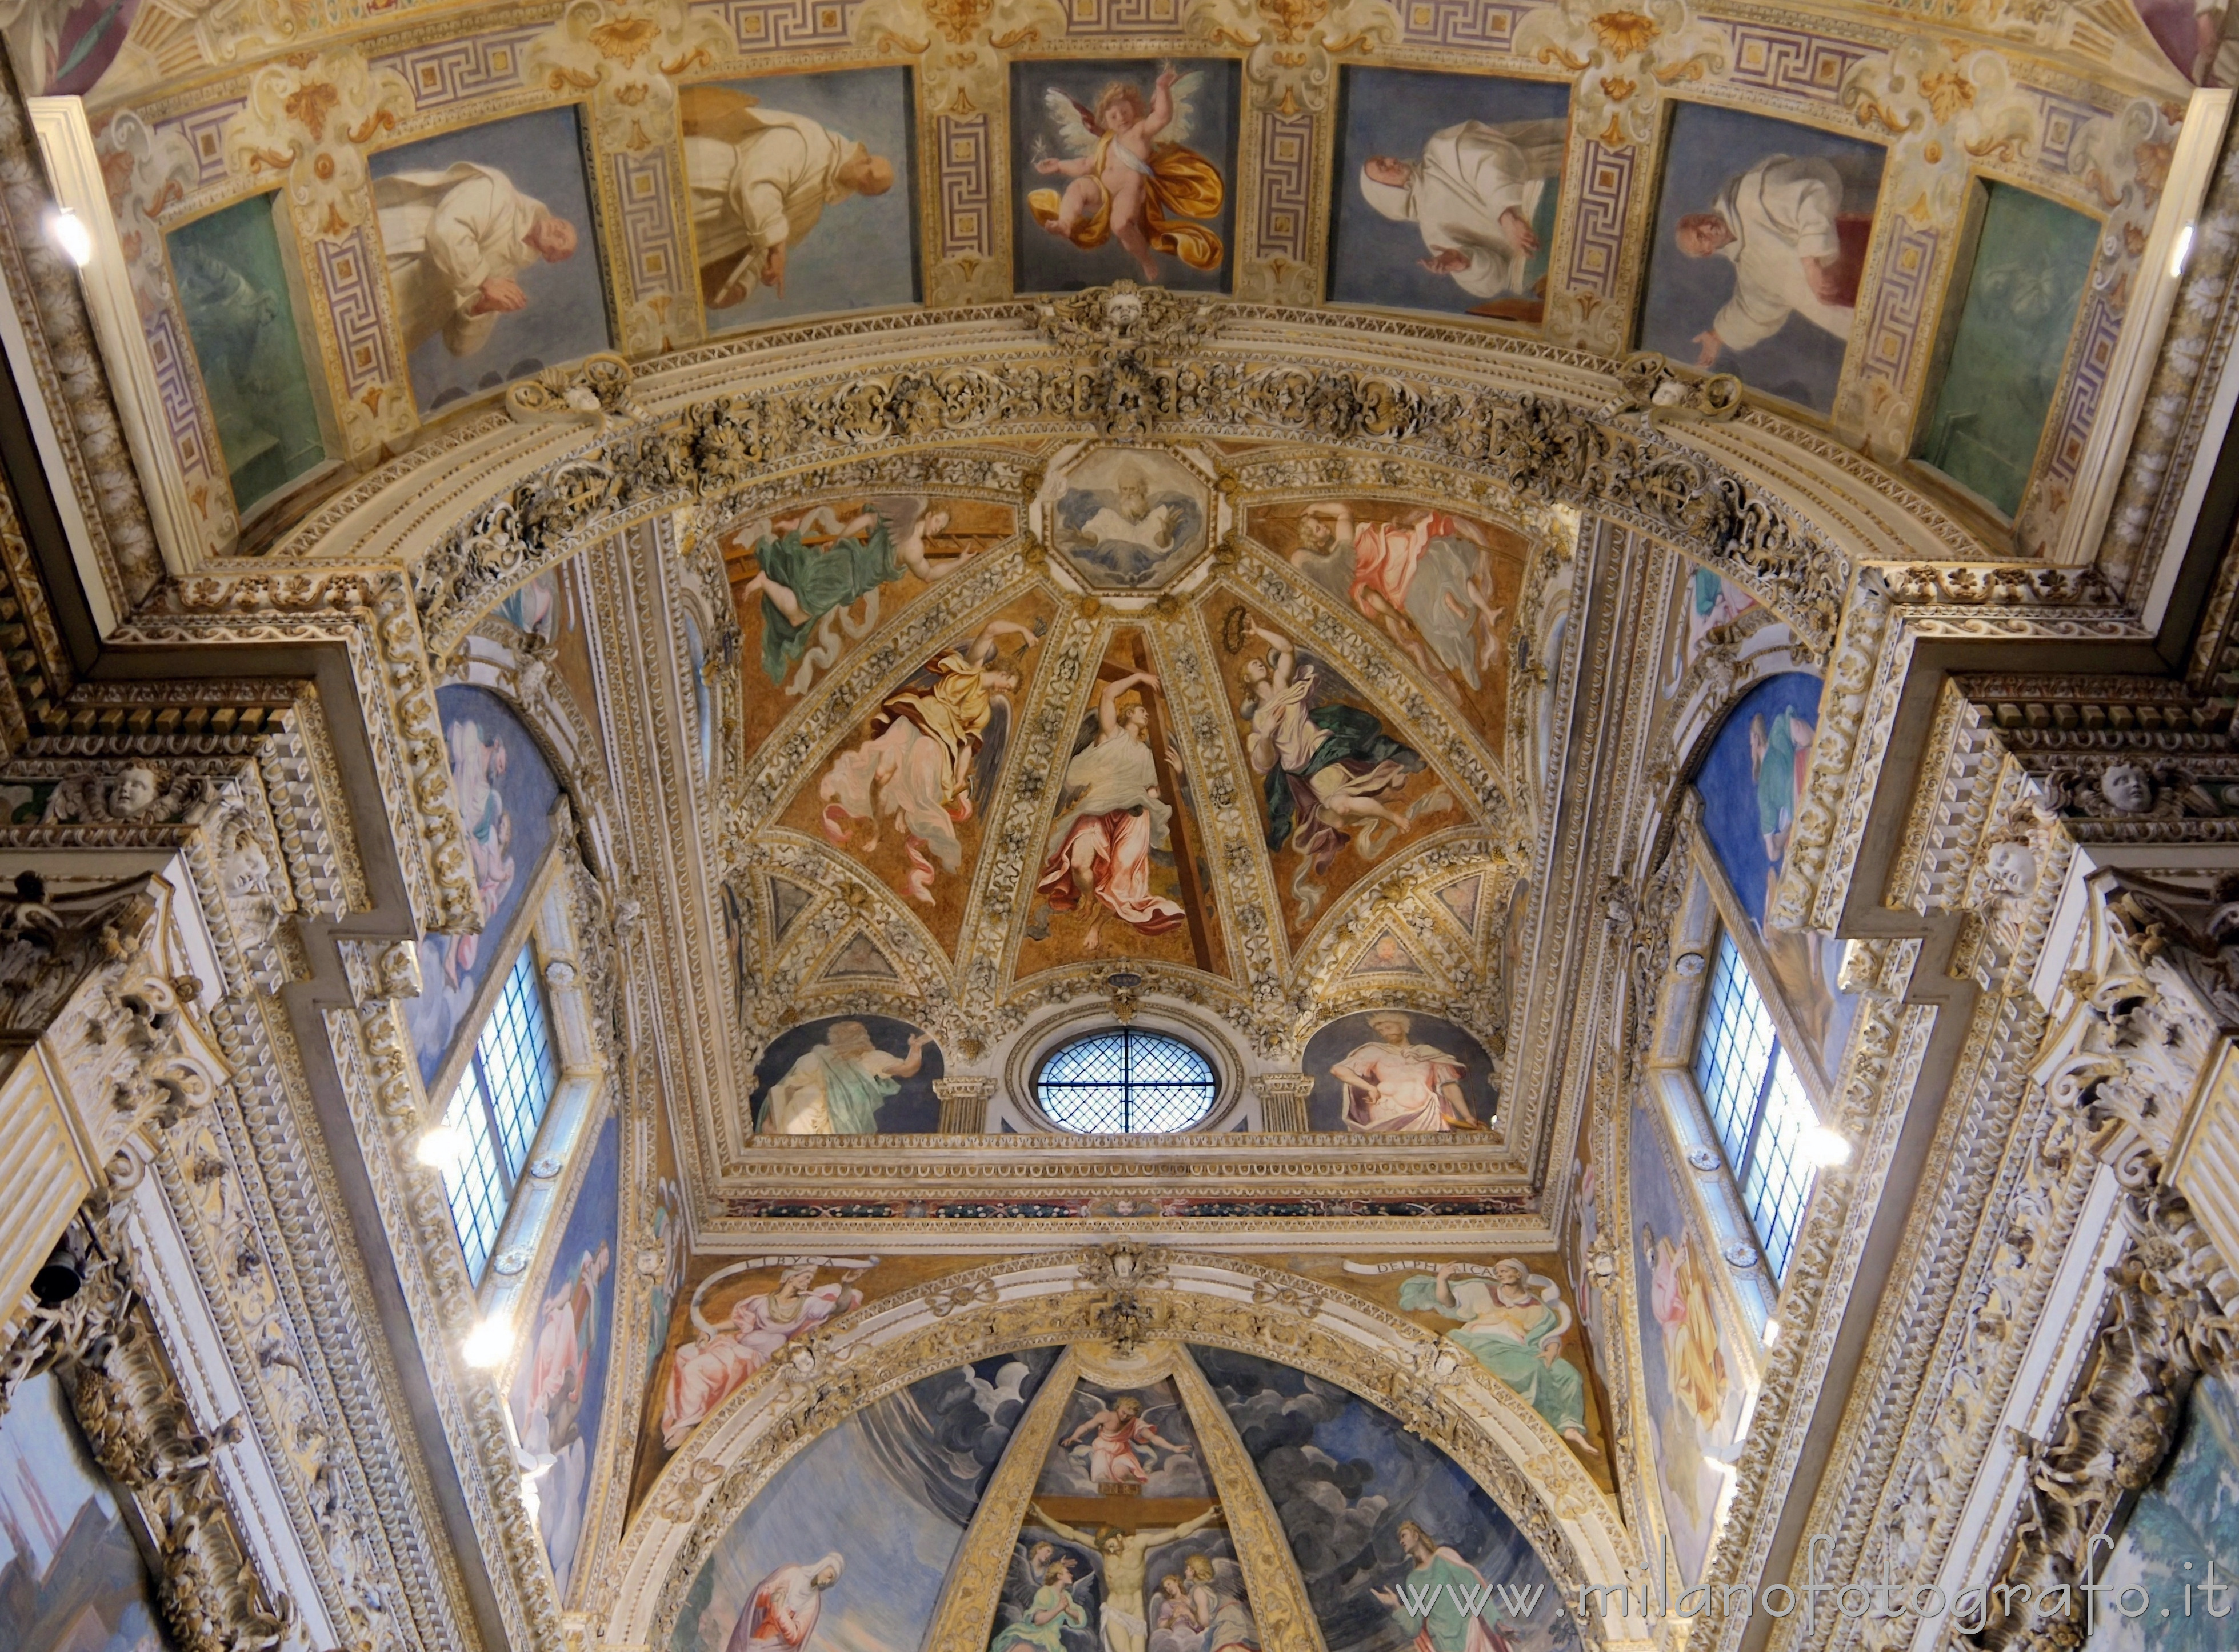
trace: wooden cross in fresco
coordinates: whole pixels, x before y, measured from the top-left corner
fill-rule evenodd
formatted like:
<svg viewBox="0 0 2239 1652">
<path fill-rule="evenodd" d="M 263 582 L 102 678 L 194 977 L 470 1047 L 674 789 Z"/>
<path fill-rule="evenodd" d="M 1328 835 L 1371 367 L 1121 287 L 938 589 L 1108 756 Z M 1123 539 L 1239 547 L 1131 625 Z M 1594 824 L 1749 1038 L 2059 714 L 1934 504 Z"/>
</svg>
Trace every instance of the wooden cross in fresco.
<svg viewBox="0 0 2239 1652">
<path fill-rule="evenodd" d="M 1214 1500 L 1209 1497 L 1063 1496 L 1039 1496 L 1034 1500 L 1035 1506 L 1077 1529 L 1091 1534 L 1106 1526 L 1131 1535 L 1142 1529 L 1179 1525 L 1200 1515 L 1213 1506 Z M 1030 1514 L 1026 1524 L 1034 1524 Z"/>
<path fill-rule="evenodd" d="M 1174 810 L 1169 836 L 1186 925 L 1197 966 L 1211 973 L 1213 967 L 1205 909 L 1189 829 L 1179 786 L 1167 758 L 1168 746 L 1161 713 L 1162 693 L 1142 692 L 1142 700 L 1147 717 L 1146 733 L 1152 754 L 1159 795 Z M 1141 632 L 1120 633 L 1098 672 L 1099 687 L 1138 672 L 1153 670 L 1147 644 Z"/>
</svg>

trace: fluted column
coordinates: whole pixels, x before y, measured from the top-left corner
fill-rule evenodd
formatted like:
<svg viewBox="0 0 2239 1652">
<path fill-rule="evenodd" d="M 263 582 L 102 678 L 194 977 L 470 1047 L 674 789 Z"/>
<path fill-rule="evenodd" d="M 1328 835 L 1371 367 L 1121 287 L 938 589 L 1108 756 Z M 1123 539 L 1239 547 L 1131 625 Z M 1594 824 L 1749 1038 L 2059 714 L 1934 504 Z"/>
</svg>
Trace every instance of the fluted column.
<svg viewBox="0 0 2239 1652">
<path fill-rule="evenodd" d="M 1307 1105 L 1315 1081 L 1312 1075 L 1292 1071 L 1259 1074 L 1251 1081 L 1260 1103 L 1260 1127 L 1263 1131 L 1279 1133 L 1305 1133 L 1310 1129 Z"/>
<path fill-rule="evenodd" d="M 993 1095 L 996 1082 L 992 1077 L 962 1076 L 933 1080 L 932 1087 L 941 1104 L 940 1128 L 942 1134 L 975 1134 L 986 1131 L 987 1106 Z"/>
</svg>

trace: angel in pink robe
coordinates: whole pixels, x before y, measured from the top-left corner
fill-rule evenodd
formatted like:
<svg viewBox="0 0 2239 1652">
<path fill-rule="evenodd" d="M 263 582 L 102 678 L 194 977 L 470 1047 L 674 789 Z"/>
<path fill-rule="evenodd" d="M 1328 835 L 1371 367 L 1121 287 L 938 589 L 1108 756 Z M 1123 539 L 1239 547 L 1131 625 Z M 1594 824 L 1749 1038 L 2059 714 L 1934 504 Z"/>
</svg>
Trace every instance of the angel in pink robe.
<svg viewBox="0 0 2239 1652">
<path fill-rule="evenodd" d="M 1120 1395 L 1110 1407 L 1099 1410 L 1066 1438 L 1064 1444 L 1070 1447 L 1092 1434 L 1089 1478 L 1100 1485 L 1123 1483 L 1144 1484 L 1150 1477 L 1139 1450 L 1158 1448 L 1185 1456 L 1191 1450 L 1188 1445 L 1165 1439 L 1142 1416 L 1142 1401 L 1134 1395 Z"/>
</svg>

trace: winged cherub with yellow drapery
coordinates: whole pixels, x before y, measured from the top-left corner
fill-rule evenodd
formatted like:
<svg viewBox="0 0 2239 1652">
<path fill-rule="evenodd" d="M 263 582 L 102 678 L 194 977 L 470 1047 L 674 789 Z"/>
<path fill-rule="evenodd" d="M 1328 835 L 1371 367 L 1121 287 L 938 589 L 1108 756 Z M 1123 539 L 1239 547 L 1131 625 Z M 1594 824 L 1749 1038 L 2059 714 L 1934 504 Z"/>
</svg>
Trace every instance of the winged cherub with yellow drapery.
<svg viewBox="0 0 2239 1652">
<path fill-rule="evenodd" d="M 1138 83 L 1120 80 L 1104 88 L 1092 109 L 1056 88 L 1046 91 L 1046 102 L 1071 159 L 1044 157 L 1035 162 L 1038 173 L 1073 179 L 1063 190 L 1036 189 L 1028 196 L 1028 209 L 1043 229 L 1087 250 L 1101 246 L 1113 234 L 1137 262 L 1146 283 L 1160 279 L 1153 253 L 1168 254 L 1196 270 L 1217 270 L 1225 256 L 1220 237 L 1199 220 L 1217 220 L 1226 197 L 1223 179 L 1213 164 L 1182 142 L 1189 136 L 1190 101 L 1202 76 L 1166 67 L 1158 76 L 1147 109 Z"/>
</svg>

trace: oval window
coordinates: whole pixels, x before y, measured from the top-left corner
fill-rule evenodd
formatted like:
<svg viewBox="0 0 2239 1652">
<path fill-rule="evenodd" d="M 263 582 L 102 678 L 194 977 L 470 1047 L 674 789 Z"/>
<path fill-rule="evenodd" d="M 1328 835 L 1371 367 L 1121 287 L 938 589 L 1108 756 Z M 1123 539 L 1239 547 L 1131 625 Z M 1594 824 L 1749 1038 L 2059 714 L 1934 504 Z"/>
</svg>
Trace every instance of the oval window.
<svg viewBox="0 0 2239 1652">
<path fill-rule="evenodd" d="M 1100 1032 L 1064 1043 L 1044 1059 L 1035 1080 L 1036 1100 L 1044 1115 L 1063 1129 L 1081 1133 L 1160 1133 L 1184 1131 L 1202 1121 L 1212 1111 L 1219 1090 L 1215 1073 L 1206 1056 L 1179 1039 L 1158 1032 L 1123 1027 Z"/>
</svg>

